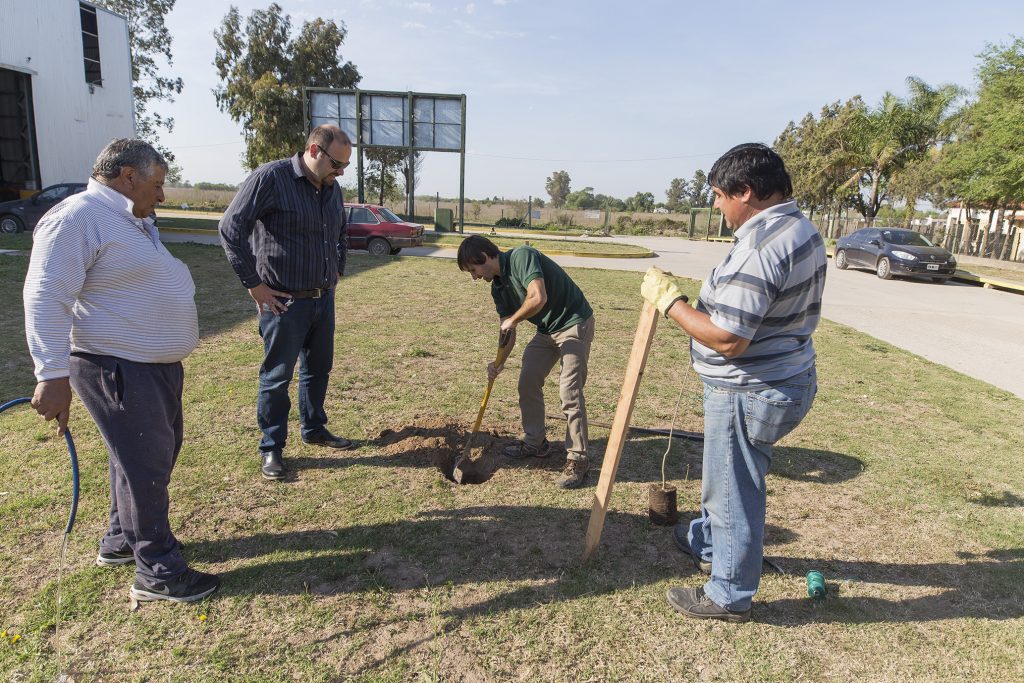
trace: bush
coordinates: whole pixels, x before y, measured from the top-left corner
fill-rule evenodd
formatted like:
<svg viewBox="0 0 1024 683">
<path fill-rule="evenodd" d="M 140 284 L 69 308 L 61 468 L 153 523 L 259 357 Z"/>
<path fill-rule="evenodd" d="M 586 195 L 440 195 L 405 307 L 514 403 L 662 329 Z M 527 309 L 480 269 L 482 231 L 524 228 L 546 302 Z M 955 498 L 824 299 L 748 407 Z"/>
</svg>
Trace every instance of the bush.
<svg viewBox="0 0 1024 683">
<path fill-rule="evenodd" d="M 495 227 L 514 227 L 518 228 L 526 226 L 525 218 L 515 217 L 501 217 L 494 223 Z"/>
</svg>

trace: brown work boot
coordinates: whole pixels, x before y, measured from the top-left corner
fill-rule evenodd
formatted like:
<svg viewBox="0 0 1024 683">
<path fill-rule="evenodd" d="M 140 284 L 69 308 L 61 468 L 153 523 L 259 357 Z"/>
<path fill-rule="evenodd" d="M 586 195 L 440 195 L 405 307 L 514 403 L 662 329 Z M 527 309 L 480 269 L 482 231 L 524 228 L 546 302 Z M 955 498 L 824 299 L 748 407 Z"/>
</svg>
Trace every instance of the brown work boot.
<svg viewBox="0 0 1024 683">
<path fill-rule="evenodd" d="M 557 487 L 564 489 L 573 489 L 582 486 L 590 467 L 589 458 L 583 458 L 575 459 L 569 458 L 566 462 L 560 475 L 556 480 Z"/>
</svg>

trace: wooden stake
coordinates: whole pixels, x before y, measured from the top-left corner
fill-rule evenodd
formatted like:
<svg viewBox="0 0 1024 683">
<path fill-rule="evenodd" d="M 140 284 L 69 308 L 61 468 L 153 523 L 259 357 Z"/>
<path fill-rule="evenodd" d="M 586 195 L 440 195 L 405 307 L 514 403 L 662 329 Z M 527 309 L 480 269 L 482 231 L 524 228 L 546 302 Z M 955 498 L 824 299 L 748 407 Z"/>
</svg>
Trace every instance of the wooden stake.
<svg viewBox="0 0 1024 683">
<path fill-rule="evenodd" d="M 635 401 L 656 329 L 659 313 L 656 307 L 645 301 L 641 313 L 609 437 L 587 531 L 582 561 L 586 561 L 595 551 L 600 540 L 622 451 L 624 446 Z"/>
</svg>

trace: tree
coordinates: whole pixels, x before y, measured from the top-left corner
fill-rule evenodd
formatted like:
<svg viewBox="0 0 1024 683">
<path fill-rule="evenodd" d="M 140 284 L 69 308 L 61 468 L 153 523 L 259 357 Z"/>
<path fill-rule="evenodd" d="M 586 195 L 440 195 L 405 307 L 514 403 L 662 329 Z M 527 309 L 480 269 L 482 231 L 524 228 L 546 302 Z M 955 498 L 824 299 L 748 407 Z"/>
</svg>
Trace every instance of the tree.
<svg viewBox="0 0 1024 683">
<path fill-rule="evenodd" d="M 373 147 L 360 150 L 367 160 L 364 169 L 364 179 L 367 191 L 376 196 L 377 203 L 383 205 L 386 199 L 399 199 L 403 195 L 398 180 L 399 172 L 407 161 L 407 155 L 406 150 L 399 148 Z"/>
<path fill-rule="evenodd" d="M 960 199 L 969 216 L 972 207 L 985 206 L 989 211 L 1020 205 L 1024 200 L 1024 144 L 1019 131 L 1024 130 L 1024 109 L 1020 104 L 1024 86 L 1024 39 L 1018 38 L 1006 45 L 987 45 L 978 68 L 978 99 L 963 113 L 953 142 L 943 149 L 942 175 L 948 186 L 950 194 Z M 1008 256 L 1008 248 L 1016 226 L 1011 222 L 1010 234 L 1004 236 L 1000 229 L 995 234 L 994 256 L 1001 258 Z M 973 242 L 973 223 L 969 220 L 960 248 Z M 980 253 L 985 254 L 987 230 L 979 249 Z"/>
<path fill-rule="evenodd" d="M 597 208 L 598 204 L 592 188 L 588 186 L 580 190 L 570 193 L 566 198 L 564 202 L 564 206 L 571 209 L 583 210 Z"/>
<path fill-rule="evenodd" d="M 129 36 L 133 97 L 135 112 L 135 133 L 158 148 L 172 166 L 171 174 L 180 178 L 180 171 L 174 164 L 174 154 L 160 145 L 159 136 L 160 129 L 172 132 L 174 124 L 173 118 L 162 116 L 152 109 L 157 102 L 174 102 L 174 96 L 183 90 L 182 78 L 169 78 L 160 75 L 157 61 L 161 58 L 165 59 L 168 67 L 173 66 L 172 37 L 165 24 L 165 17 L 174 7 L 176 0 L 96 0 L 96 4 L 126 16 Z"/>
<path fill-rule="evenodd" d="M 712 193 L 707 181 L 707 176 L 703 170 L 699 169 L 695 171 L 693 179 L 689 185 L 689 202 L 692 207 L 697 208 L 708 208 L 711 204 Z"/>
<path fill-rule="evenodd" d="M 546 179 L 545 189 L 551 198 L 551 205 L 555 208 L 560 208 L 564 206 L 570 193 L 570 179 L 569 175 L 565 170 L 555 172 Z"/>
<path fill-rule="evenodd" d="M 253 10 L 242 29 L 242 19 L 237 7 L 232 6 L 214 35 L 217 45 L 214 64 L 222 84 L 213 90 L 219 108 L 242 125 L 247 145 L 243 164 L 250 169 L 275 158 L 288 157 L 304 146 L 302 87 L 352 88 L 362 79 L 355 65 L 343 59 L 340 49 L 347 34 L 344 24 L 318 18 L 304 22 L 296 37 L 292 37 L 291 19 L 278 4 L 272 3 L 267 10 Z"/>
<path fill-rule="evenodd" d="M 625 201 L 627 211 L 650 213 L 654 210 L 655 202 L 653 193 L 648 192 L 639 192 Z"/>
<path fill-rule="evenodd" d="M 679 178 L 673 178 L 666 193 L 666 208 L 670 211 L 674 212 L 680 210 L 687 201 L 689 188 L 686 180 Z"/>
</svg>

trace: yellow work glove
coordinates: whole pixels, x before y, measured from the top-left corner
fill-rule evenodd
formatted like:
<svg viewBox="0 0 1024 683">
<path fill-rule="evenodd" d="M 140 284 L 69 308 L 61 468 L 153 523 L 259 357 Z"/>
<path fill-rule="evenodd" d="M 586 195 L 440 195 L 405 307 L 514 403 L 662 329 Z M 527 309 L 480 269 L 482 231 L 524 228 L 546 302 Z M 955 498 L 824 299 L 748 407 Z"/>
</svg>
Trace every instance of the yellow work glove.
<svg viewBox="0 0 1024 683">
<path fill-rule="evenodd" d="M 665 316 L 676 301 L 681 300 L 688 303 L 688 297 L 684 295 L 673 277 L 667 273 L 656 267 L 652 267 L 647 270 L 641 286 L 641 293 L 644 298 L 653 305 Z"/>
</svg>

